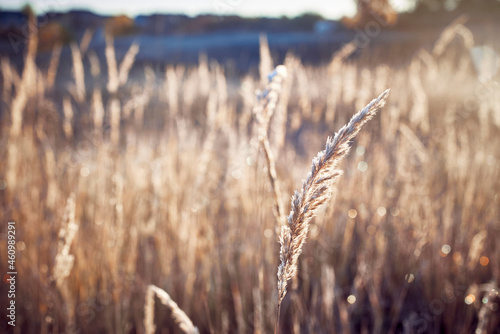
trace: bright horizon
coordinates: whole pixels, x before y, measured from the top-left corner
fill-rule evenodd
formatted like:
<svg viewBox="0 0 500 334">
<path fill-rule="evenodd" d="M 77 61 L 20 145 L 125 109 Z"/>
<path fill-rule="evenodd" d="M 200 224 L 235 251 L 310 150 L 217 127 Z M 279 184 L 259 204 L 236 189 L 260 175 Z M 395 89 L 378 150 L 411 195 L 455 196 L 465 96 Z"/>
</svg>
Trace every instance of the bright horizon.
<svg viewBox="0 0 500 334">
<path fill-rule="evenodd" d="M 77 9 L 89 10 L 98 14 L 111 15 L 117 15 L 124 14 L 132 17 L 156 13 L 171 14 L 185 14 L 191 16 L 203 14 L 237 15 L 245 17 L 278 17 L 283 16 L 294 17 L 307 12 L 317 13 L 328 19 L 338 19 L 344 16 L 353 16 L 356 11 L 355 0 L 345 0 L 328 3 L 324 0 L 311 0 L 307 1 L 297 0 L 288 0 L 286 4 L 273 2 L 266 0 L 197 0 L 177 1 L 169 0 L 165 1 L 151 0 L 121 0 L 118 6 L 116 2 L 92 0 L 33 0 L 29 1 L 9 0 L 0 0 L 0 9 L 9 10 L 18 10 L 29 3 L 37 14 L 53 11 L 62 12 Z M 390 1 L 395 5 L 409 1 L 401 0 L 397 1 Z"/>
</svg>

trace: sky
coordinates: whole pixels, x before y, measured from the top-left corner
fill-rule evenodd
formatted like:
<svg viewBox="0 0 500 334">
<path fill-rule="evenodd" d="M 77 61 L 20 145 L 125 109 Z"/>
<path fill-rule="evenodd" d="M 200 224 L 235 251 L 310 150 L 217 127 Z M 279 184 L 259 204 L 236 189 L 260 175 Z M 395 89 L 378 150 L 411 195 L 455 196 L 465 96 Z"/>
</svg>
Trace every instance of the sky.
<svg viewBox="0 0 500 334">
<path fill-rule="evenodd" d="M 19 9 L 28 2 L 35 10 L 39 14 L 49 11 L 66 11 L 70 9 L 89 9 L 100 14 L 125 14 L 131 16 L 135 16 L 139 14 L 162 13 L 182 13 L 192 16 L 202 13 L 227 14 L 236 14 L 242 16 L 261 16 L 278 17 L 284 15 L 291 17 L 299 15 L 305 12 L 313 12 L 321 14 L 324 18 L 337 19 L 343 16 L 350 16 L 354 15 L 356 8 L 354 0 L 235 0 L 119 0 L 27 0 L 0 0 L 0 9 Z"/>
</svg>

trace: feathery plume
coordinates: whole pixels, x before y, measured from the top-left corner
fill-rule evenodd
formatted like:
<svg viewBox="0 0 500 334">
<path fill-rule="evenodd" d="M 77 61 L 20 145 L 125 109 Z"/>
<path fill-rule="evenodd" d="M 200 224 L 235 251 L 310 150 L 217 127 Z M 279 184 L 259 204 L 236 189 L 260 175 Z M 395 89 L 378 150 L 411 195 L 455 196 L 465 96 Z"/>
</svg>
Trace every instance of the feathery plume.
<svg viewBox="0 0 500 334">
<path fill-rule="evenodd" d="M 279 295 L 276 324 L 276 330 L 279 320 L 279 314 L 281 302 L 286 295 L 287 281 L 296 276 L 298 259 L 307 235 L 310 222 L 321 205 L 328 201 L 331 195 L 331 188 L 335 180 L 342 175 L 342 171 L 337 168 L 338 162 L 348 154 L 351 146 L 350 142 L 359 132 L 362 128 L 385 104 L 390 90 L 386 90 L 378 98 L 371 101 L 368 105 L 353 116 L 347 125 L 343 126 L 334 136 L 327 139 L 325 150 L 320 152 L 313 160 L 311 170 L 303 184 L 301 192 L 296 191 L 292 199 L 292 208 L 287 220 L 287 225 L 282 226 L 279 240 L 280 244 L 280 264 L 278 268 L 278 291 Z"/>
</svg>

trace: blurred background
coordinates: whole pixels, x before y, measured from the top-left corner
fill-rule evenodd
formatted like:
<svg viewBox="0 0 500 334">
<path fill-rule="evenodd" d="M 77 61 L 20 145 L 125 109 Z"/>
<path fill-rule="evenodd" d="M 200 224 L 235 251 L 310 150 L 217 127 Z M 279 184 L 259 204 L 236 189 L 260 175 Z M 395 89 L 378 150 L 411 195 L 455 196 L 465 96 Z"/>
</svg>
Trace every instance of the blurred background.
<svg viewBox="0 0 500 334">
<path fill-rule="evenodd" d="M 276 322 L 279 206 L 289 213 L 291 196 L 308 174 L 312 158 L 352 115 L 390 87 L 388 104 L 355 140 L 351 154 L 340 166 L 345 172 L 334 187 L 333 197 L 314 218 L 299 263 L 299 270 L 282 305 L 278 328 L 284 333 L 500 333 L 500 85 L 500 2 L 496 0 L 369 0 L 326 2 L 320 0 L 276 2 L 257 0 L 122 1 L 118 2 L 50 0 L 26 2 L 0 1 L 0 261 L 3 280 L 0 284 L 0 333 L 271 333 Z M 16 221 L 16 327 L 9 326 L 6 314 L 8 285 L 7 221 Z M 258 113 L 270 92 L 278 95 L 267 125 Z M 278 84 L 269 75 L 278 64 L 287 67 Z M 263 133 L 273 154 L 272 164 L 263 153 Z M 150 285 L 163 289 L 176 304 L 168 301 Z M 178 319 L 184 312 L 192 326 Z M 269 170 L 276 168 L 276 177 L 270 180 Z"/>
</svg>

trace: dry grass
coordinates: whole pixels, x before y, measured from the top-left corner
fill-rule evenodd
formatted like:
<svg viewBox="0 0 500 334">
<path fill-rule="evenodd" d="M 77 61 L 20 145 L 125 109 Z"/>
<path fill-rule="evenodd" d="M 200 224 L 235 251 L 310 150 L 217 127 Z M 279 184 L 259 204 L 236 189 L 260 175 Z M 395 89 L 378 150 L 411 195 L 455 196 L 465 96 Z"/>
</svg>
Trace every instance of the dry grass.
<svg viewBox="0 0 500 334">
<path fill-rule="evenodd" d="M 197 68 L 179 64 L 156 68 L 134 64 L 137 46 L 131 46 L 124 60 L 116 59 L 112 38 L 107 36 L 106 65 L 88 48 L 88 34 L 78 48 L 73 46 L 74 61 L 91 65 L 84 92 L 77 63 L 74 76 L 63 76 L 73 69 L 56 68 L 60 54 L 71 54 L 70 45 L 55 50 L 47 69 L 35 64 L 36 38 L 28 42 L 25 66 L 20 72 L 8 58 L 2 58 L 0 157 L 0 221 L 16 221 L 18 289 L 17 328 L 22 333 L 101 332 L 132 333 L 150 331 L 177 333 L 180 329 L 169 308 L 152 304 L 151 284 L 167 291 L 176 305 L 201 333 L 270 333 L 275 326 L 277 301 L 281 299 L 281 333 L 371 332 L 376 333 L 469 333 L 479 329 L 484 333 L 495 333 L 500 323 L 498 284 L 500 277 L 500 153 L 500 94 L 495 85 L 498 75 L 479 80 L 468 49 L 480 40 L 498 50 L 494 36 L 471 34 L 463 21 L 446 31 L 434 49 L 421 49 L 410 58 L 400 59 L 396 48 L 383 55 L 375 47 L 351 58 L 352 45 L 347 46 L 327 65 L 307 66 L 289 54 L 285 61 L 289 72 L 276 102 L 273 95 L 263 102 L 264 123 L 254 111 L 255 88 L 268 81 L 249 75 L 242 78 L 226 75 L 224 67 L 201 57 Z M 355 149 L 344 161 L 344 176 L 331 187 L 337 169 L 331 164 L 344 154 L 357 127 L 343 128 L 314 163 L 312 172 L 293 202 L 289 230 L 285 227 L 281 244 L 294 246 L 284 252 L 280 295 L 275 287 L 280 252 L 275 232 L 280 210 L 276 203 L 285 201 L 310 165 L 310 158 L 327 136 L 348 122 L 351 111 L 364 106 L 385 87 L 391 87 L 391 96 L 383 110 L 356 139 Z M 262 73 L 273 67 L 268 48 L 263 45 Z M 313 210 L 331 190 L 334 204 Z M 267 101 L 277 106 L 273 113 L 265 112 Z M 294 274 L 285 297 L 283 283 Z M 2 233 L 0 248 L 6 249 L 6 239 Z M 0 263 L 7 263 L 5 252 L 0 252 Z M 0 295 L 6 296 L 6 285 L 0 285 Z M 260 154 L 261 149 L 272 153 L 273 157 Z M 0 308 L 6 307 L 5 298 L 0 298 Z M 306 229 L 308 245 L 302 248 Z M 60 87 L 79 87 L 73 92 Z M 278 193 L 272 180 L 279 180 Z M 68 231 L 62 241 L 59 231 Z"/>
<path fill-rule="evenodd" d="M 277 325 L 279 321 L 281 303 L 287 292 L 287 282 L 296 276 L 298 268 L 298 260 L 307 236 L 311 220 L 316 214 L 321 205 L 327 202 L 331 196 L 332 186 L 336 179 L 342 175 L 342 171 L 336 168 L 340 161 L 347 156 L 350 150 L 350 143 L 356 136 L 362 128 L 385 104 L 389 93 L 388 89 L 352 117 L 348 124 L 342 127 L 334 136 L 327 139 L 325 150 L 320 152 L 313 160 L 311 170 L 304 181 L 300 192 L 296 191 L 292 198 L 291 211 L 287 218 L 288 224 L 281 227 L 280 242 L 280 264 L 278 268 L 278 292 Z"/>
<path fill-rule="evenodd" d="M 193 324 L 189 318 L 178 306 L 165 291 L 153 285 L 149 285 L 146 294 L 145 310 L 144 311 L 145 315 L 144 319 L 145 332 L 148 334 L 154 333 L 156 329 L 154 323 L 154 297 L 156 296 L 160 299 L 161 303 L 169 308 L 172 312 L 172 316 L 179 327 L 185 334 L 199 334 L 198 330 Z"/>
</svg>

